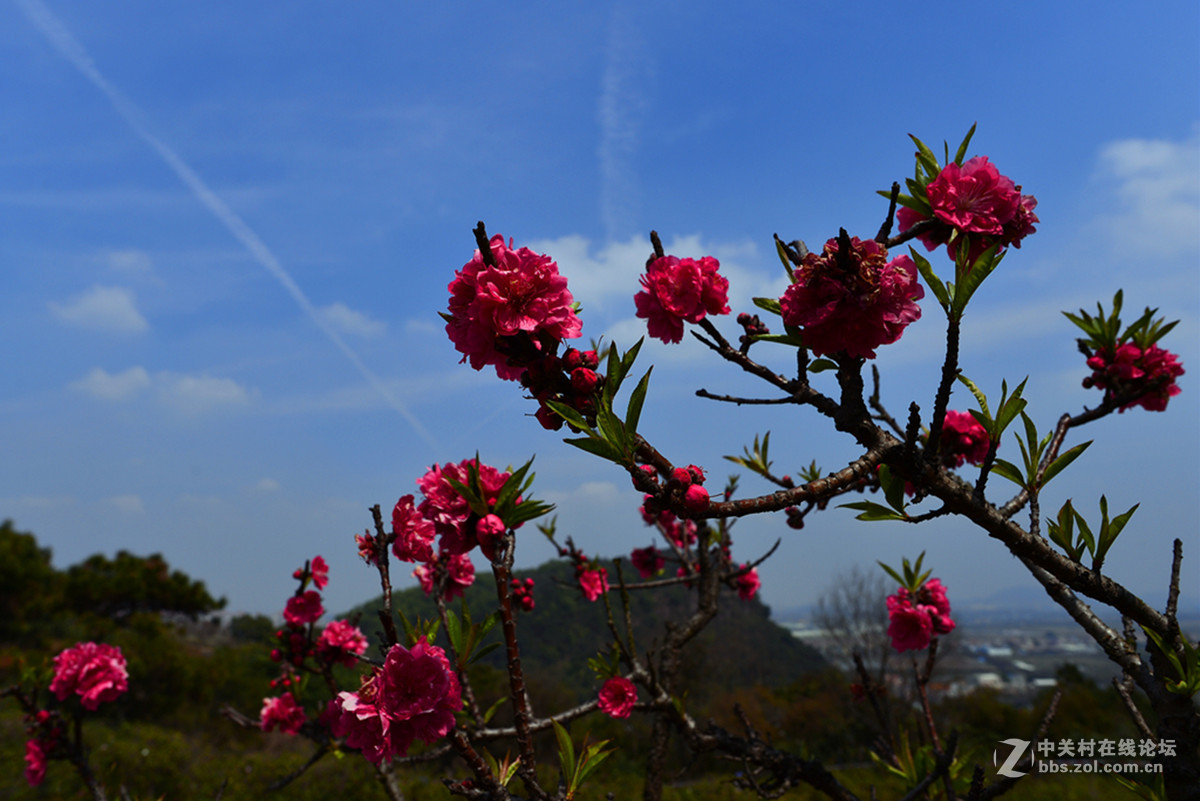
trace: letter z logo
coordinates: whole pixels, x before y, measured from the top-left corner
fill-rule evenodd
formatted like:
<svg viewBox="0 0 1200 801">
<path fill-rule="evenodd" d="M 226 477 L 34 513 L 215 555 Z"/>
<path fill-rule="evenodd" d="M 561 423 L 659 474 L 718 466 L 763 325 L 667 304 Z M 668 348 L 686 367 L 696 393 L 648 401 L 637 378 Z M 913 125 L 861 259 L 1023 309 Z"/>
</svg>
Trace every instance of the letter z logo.
<svg viewBox="0 0 1200 801">
<path fill-rule="evenodd" d="M 1025 773 L 1014 769 L 1025 753 L 1030 744 L 1029 741 L 1014 738 L 1001 741 L 1001 745 L 1007 745 L 1013 747 L 1003 763 L 997 766 L 998 775 L 1011 778 L 1016 778 L 1026 775 Z M 999 748 L 993 751 L 993 765 L 997 765 Z"/>
</svg>

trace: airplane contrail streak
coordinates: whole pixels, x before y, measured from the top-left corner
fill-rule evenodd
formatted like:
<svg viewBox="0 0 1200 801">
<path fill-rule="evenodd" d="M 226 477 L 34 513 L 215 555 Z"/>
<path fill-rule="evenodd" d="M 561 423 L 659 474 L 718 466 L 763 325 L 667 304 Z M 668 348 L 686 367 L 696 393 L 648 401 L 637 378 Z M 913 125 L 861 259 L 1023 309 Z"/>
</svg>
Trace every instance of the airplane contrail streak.
<svg viewBox="0 0 1200 801">
<path fill-rule="evenodd" d="M 104 94 L 118 113 L 130 126 L 162 159 L 192 193 L 246 249 L 256 261 L 278 281 L 301 309 L 327 336 L 385 401 L 407 421 L 418 435 L 435 451 L 440 451 L 439 444 L 399 398 L 395 397 L 332 326 L 322 316 L 263 241 L 225 202 L 221 200 L 179 155 L 151 132 L 139 109 L 101 74 L 86 51 L 53 13 L 38 0 L 14 0 L 34 26 L 41 32 L 54 48 Z"/>
</svg>

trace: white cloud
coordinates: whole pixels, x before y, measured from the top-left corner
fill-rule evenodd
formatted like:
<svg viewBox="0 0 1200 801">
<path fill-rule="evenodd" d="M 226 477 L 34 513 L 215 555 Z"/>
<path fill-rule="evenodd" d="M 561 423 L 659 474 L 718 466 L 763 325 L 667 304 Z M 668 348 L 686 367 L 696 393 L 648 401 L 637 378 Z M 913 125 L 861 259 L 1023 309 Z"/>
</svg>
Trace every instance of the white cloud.
<svg viewBox="0 0 1200 801">
<path fill-rule="evenodd" d="M 165 404 L 188 414 L 206 412 L 220 407 L 237 406 L 244 406 L 252 400 L 253 393 L 231 379 L 213 377 L 206 375 L 182 375 L 166 373 L 161 373 L 155 376 L 159 397 Z"/>
<path fill-rule="evenodd" d="M 122 512 L 141 514 L 145 512 L 144 506 L 140 497 L 135 494 L 114 496 L 107 499 L 108 503 Z"/>
<path fill-rule="evenodd" d="M 47 307 L 62 322 L 88 329 L 119 333 L 139 333 L 147 330 L 150 326 L 137 308 L 133 292 L 125 288 L 96 286 L 86 292 L 73 297 L 63 304 L 50 302 Z"/>
<path fill-rule="evenodd" d="M 1123 248 L 1144 255 L 1176 256 L 1195 251 L 1200 244 L 1200 133 L 1184 141 L 1137 139 L 1118 140 L 1105 147 L 1099 156 L 1099 169 L 1104 178 L 1117 181 L 1116 192 L 1121 208 L 1117 213 L 1106 216 L 1102 221 L 1107 237 Z"/>
<path fill-rule="evenodd" d="M 150 376 L 144 368 L 136 366 L 119 373 L 111 374 L 99 367 L 93 368 L 86 377 L 71 384 L 72 388 L 102 399 L 112 401 L 129 400 L 151 384 Z"/>
<path fill-rule="evenodd" d="M 386 330 L 386 323 L 376 320 L 361 312 L 353 310 L 341 303 L 335 303 L 319 309 L 319 313 L 324 320 L 342 333 L 367 337 L 381 336 Z"/>
<path fill-rule="evenodd" d="M 83 378 L 71 384 L 71 388 L 107 401 L 128 401 L 153 388 L 159 402 L 184 413 L 203 413 L 220 407 L 246 405 L 258 395 L 232 379 L 214 377 L 203 374 L 194 375 L 159 372 L 152 375 L 141 366 L 136 366 L 119 373 L 110 373 L 99 367 L 94 368 Z"/>
<path fill-rule="evenodd" d="M 263 493 L 276 492 L 281 488 L 281 484 L 277 481 L 269 477 L 265 477 L 255 484 L 253 488 L 255 491 Z"/>
<path fill-rule="evenodd" d="M 110 250 L 106 255 L 107 264 L 112 270 L 133 275 L 147 275 L 153 271 L 153 264 L 149 256 L 145 252 L 134 249 Z"/>
</svg>

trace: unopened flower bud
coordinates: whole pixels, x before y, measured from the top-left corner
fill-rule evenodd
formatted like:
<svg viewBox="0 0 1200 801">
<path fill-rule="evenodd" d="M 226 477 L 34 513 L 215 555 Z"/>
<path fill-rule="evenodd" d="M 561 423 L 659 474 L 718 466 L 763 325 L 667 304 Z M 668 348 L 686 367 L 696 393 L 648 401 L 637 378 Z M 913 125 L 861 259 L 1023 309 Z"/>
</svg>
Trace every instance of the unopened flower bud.
<svg viewBox="0 0 1200 801">
<path fill-rule="evenodd" d="M 600 376 L 593 370 L 581 367 L 572 371 L 571 376 L 571 382 L 572 390 L 578 395 L 590 395 L 600 383 Z"/>
<path fill-rule="evenodd" d="M 710 502 L 709 493 L 698 484 L 693 484 L 687 488 L 684 494 L 683 501 L 683 505 L 690 513 L 699 513 L 708 509 Z"/>
</svg>

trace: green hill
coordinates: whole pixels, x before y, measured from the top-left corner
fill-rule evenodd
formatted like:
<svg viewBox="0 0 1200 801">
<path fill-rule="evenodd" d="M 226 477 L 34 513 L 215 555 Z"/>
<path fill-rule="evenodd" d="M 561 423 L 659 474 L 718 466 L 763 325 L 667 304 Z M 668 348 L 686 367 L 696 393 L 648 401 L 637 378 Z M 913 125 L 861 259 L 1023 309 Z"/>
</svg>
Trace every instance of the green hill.
<svg viewBox="0 0 1200 801">
<path fill-rule="evenodd" d="M 686 648 L 681 678 L 693 699 L 709 697 L 740 687 L 760 685 L 773 688 L 793 683 L 800 675 L 827 666 L 821 655 L 769 619 L 769 608 L 757 600 L 745 601 L 726 588 L 722 593 L 718 615 Z M 518 571 L 518 578 L 533 577 L 536 608 L 531 612 L 519 612 L 517 622 L 523 664 L 532 685 L 548 683 L 571 688 L 578 701 L 594 693 L 596 681 L 586 662 L 612 642 L 602 602 L 590 603 L 579 592 L 570 563 L 554 560 L 531 570 Z M 682 621 L 695 605 L 695 591 L 678 586 L 630 593 L 637 648 L 642 652 L 662 644 L 666 621 Z M 496 607 L 496 595 L 490 573 L 481 572 L 464 596 L 476 621 Z M 395 594 L 394 607 L 411 621 L 435 617 L 436 609 L 432 601 L 418 587 Z M 381 601 L 379 597 L 348 612 L 361 615 L 360 626 L 370 636 L 377 639 L 380 627 L 377 614 Z M 482 660 L 500 670 L 503 666 L 503 649 L 497 649 Z M 502 641 L 498 626 L 488 636 L 488 641 Z M 619 596 L 612 594 L 615 615 L 621 615 Z M 606 565 L 612 578 L 617 574 L 611 563 Z"/>
</svg>

